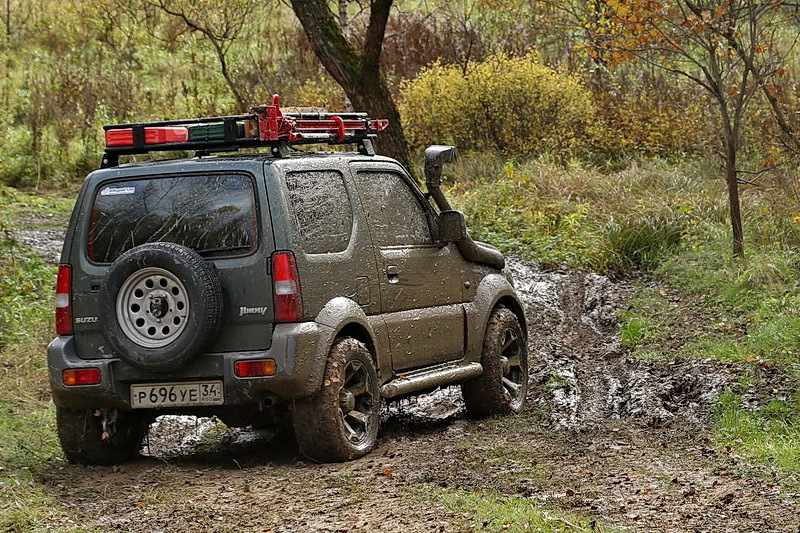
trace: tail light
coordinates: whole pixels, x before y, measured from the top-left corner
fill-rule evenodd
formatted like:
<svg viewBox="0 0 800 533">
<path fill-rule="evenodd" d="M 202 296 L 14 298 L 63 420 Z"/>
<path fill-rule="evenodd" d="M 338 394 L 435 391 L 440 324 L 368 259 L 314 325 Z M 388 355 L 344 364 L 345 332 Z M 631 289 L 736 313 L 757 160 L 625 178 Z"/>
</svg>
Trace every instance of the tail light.
<svg viewBox="0 0 800 533">
<path fill-rule="evenodd" d="M 235 375 L 238 377 L 257 377 L 272 376 L 277 373 L 277 368 L 276 361 L 272 359 L 261 359 L 259 360 L 241 360 L 235 362 Z"/>
<path fill-rule="evenodd" d="M 69 335 L 73 334 L 72 293 L 71 265 L 60 265 L 58 269 L 55 304 L 55 315 L 56 331 L 58 335 Z"/>
<path fill-rule="evenodd" d="M 273 284 L 273 297 L 275 321 L 280 323 L 287 322 L 296 322 L 301 320 L 303 315 L 301 287 L 294 254 L 290 251 L 274 252 L 271 258 Z"/>
<path fill-rule="evenodd" d="M 101 381 L 101 373 L 99 368 L 85 368 L 81 369 L 67 369 L 62 372 L 62 382 L 67 386 L 75 386 L 99 384 Z"/>
</svg>

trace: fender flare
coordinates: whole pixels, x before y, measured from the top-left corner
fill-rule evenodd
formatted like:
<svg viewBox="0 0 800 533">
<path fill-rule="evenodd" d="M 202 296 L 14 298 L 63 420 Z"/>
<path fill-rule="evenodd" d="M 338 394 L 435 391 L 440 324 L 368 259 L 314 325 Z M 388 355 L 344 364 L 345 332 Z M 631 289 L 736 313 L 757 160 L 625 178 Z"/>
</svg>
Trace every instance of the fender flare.
<svg viewBox="0 0 800 533">
<path fill-rule="evenodd" d="M 380 383 L 390 378 L 391 361 L 386 346 L 386 341 L 381 342 L 363 309 L 354 301 L 346 297 L 337 297 L 330 300 L 322 309 L 315 318 L 315 322 L 324 327 L 319 329 L 324 333 L 319 339 L 315 356 L 315 366 L 312 376 L 314 383 L 314 390 L 318 390 L 322 385 L 322 377 L 329 352 L 336 339 L 343 335 L 351 336 L 365 343 L 375 361 Z"/>
<path fill-rule="evenodd" d="M 465 360 L 469 362 L 480 362 L 481 351 L 489 317 L 497 305 L 503 305 L 511 310 L 518 318 L 527 339 L 528 333 L 528 325 L 523 306 L 509 280 L 502 273 L 491 273 L 482 279 L 477 289 L 474 299 L 465 305 L 467 313 L 467 345 Z"/>
</svg>

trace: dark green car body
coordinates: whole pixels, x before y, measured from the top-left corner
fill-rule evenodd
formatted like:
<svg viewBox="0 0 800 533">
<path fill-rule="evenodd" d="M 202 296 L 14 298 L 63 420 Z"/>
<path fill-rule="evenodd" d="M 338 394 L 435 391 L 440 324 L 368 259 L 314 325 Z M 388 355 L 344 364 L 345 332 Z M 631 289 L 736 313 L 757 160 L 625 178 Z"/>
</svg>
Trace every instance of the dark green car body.
<svg viewBox="0 0 800 533">
<path fill-rule="evenodd" d="M 146 412 L 151 418 L 160 414 L 181 413 L 218 416 L 227 424 L 237 426 L 252 424 L 266 413 L 315 394 L 322 389 L 328 353 L 338 338 L 354 338 L 367 347 L 374 363 L 382 398 L 399 398 L 472 379 L 482 374 L 481 355 L 490 314 L 500 306 L 511 310 L 525 331 L 525 316 L 509 276 L 498 261 L 475 261 L 469 251 L 475 245 L 466 234 L 453 236 L 442 215 L 403 167 L 390 158 L 349 153 L 298 153 L 283 158 L 264 155 L 218 156 L 125 165 L 94 171 L 85 180 L 70 221 L 60 263 L 71 268 L 72 333 L 57 336 L 47 350 L 54 403 L 63 410 Z M 121 356 L 104 325 L 110 322 L 109 309 L 126 312 L 119 302 L 104 302 L 110 268 L 121 255 L 146 242 L 172 242 L 191 249 L 212 266 L 221 288 L 220 318 L 213 335 L 191 359 L 153 369 Z M 151 402 L 149 409 L 132 403 L 134 389 L 150 383 L 171 385 L 185 383 L 222 383 L 223 402 Z M 302 313 L 289 322 L 277 320 L 272 256 L 279 252 L 290 252 L 296 264 Z M 237 376 L 237 363 L 270 360 L 275 373 L 262 376 Z M 67 385 L 65 370 L 98 368 L 99 383 Z M 165 329 L 162 342 L 179 333 Z M 192 334 L 188 325 L 179 335 Z M 186 323 L 175 317 L 176 328 Z M 186 286 L 192 281 L 175 277 Z"/>
</svg>

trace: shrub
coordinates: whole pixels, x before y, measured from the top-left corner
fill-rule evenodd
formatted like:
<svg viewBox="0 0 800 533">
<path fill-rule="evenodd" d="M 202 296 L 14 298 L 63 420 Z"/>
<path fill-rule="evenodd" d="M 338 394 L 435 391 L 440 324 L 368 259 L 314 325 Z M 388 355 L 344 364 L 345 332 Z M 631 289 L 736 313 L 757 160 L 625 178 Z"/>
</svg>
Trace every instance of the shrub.
<svg viewBox="0 0 800 533">
<path fill-rule="evenodd" d="M 664 210 L 664 212 L 655 212 L 643 217 L 624 217 L 620 220 L 611 219 L 605 226 L 605 235 L 607 239 L 617 267 L 624 268 L 652 269 L 656 267 L 673 252 L 679 247 L 689 227 L 688 217 L 683 216 L 672 210 Z"/>
<path fill-rule="evenodd" d="M 434 143 L 451 143 L 463 149 L 496 151 L 508 156 L 527 156 L 548 153 L 561 158 L 573 157 L 588 146 L 593 135 L 595 111 L 589 94 L 575 77 L 563 75 L 539 63 L 534 55 L 517 58 L 494 54 L 482 62 L 469 65 L 465 73 L 456 66 L 436 64 L 422 71 L 418 77 L 402 83 L 400 109 L 410 143 L 417 146 Z"/>
<path fill-rule="evenodd" d="M 660 72 L 650 72 L 637 65 L 643 71 L 639 73 L 623 68 L 612 73 L 615 77 L 602 87 L 595 90 L 594 98 L 598 111 L 598 116 L 604 125 L 602 133 L 597 136 L 594 148 L 598 155 L 604 155 L 609 159 L 631 156 L 662 157 L 679 157 L 685 154 L 704 154 L 711 147 L 716 147 L 719 142 L 712 118 L 709 114 L 708 98 L 692 82 Z"/>
</svg>

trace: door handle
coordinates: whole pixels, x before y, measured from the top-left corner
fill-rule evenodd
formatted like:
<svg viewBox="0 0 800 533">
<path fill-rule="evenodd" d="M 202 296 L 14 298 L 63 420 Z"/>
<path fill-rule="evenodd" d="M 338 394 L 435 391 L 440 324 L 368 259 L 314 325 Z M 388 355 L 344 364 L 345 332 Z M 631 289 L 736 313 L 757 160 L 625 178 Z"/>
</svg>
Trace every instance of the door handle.
<svg viewBox="0 0 800 533">
<path fill-rule="evenodd" d="M 398 283 L 400 278 L 400 270 L 396 265 L 387 266 L 386 270 L 388 281 L 391 283 Z"/>
</svg>

